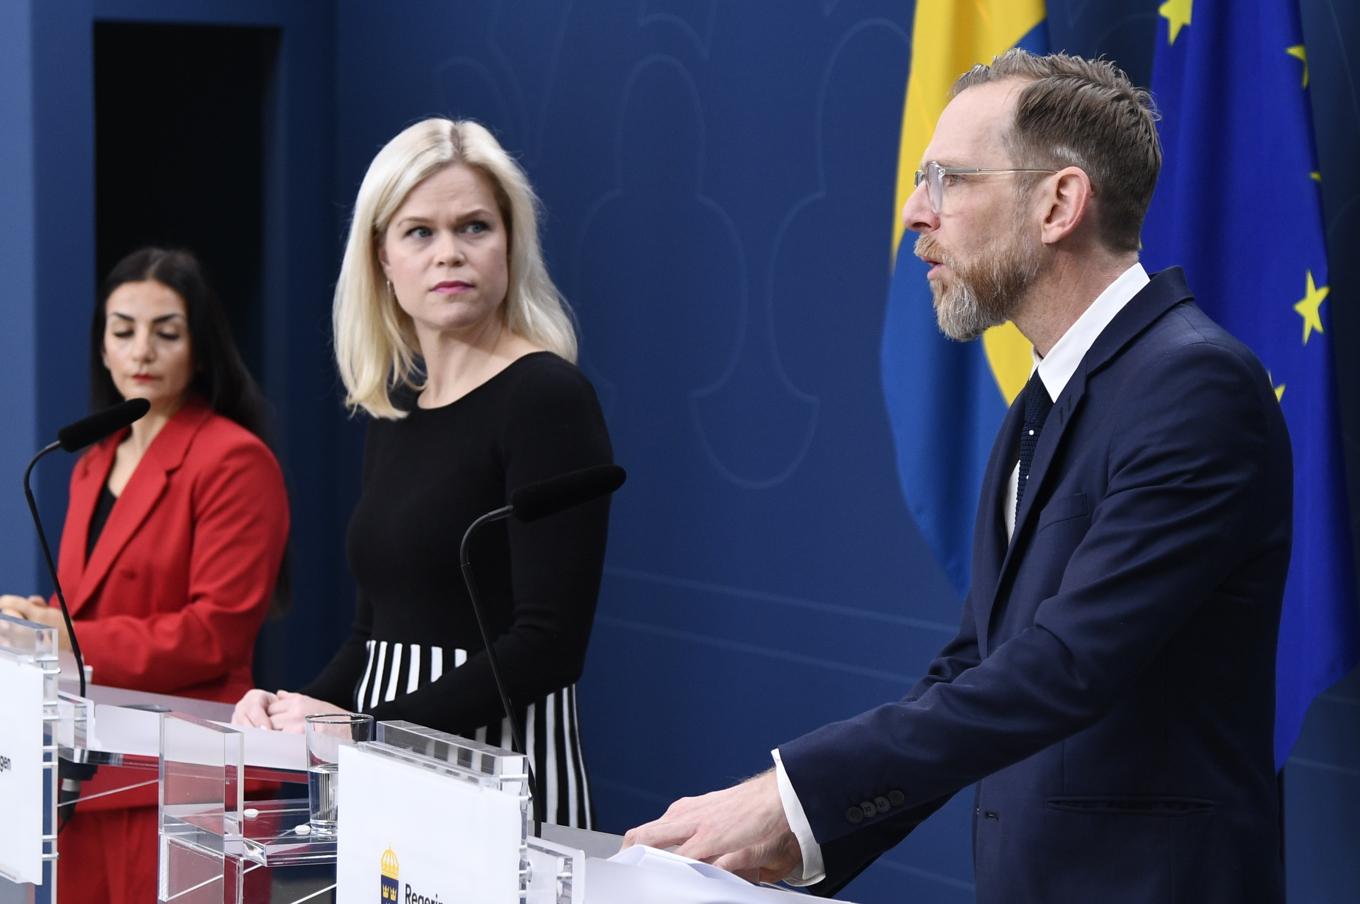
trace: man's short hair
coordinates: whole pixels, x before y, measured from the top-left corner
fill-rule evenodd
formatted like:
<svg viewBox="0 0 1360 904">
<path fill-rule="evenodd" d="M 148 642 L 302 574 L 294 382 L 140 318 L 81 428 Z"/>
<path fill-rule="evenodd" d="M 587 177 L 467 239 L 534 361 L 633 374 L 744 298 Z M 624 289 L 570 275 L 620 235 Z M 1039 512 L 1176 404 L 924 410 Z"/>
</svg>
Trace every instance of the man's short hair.
<svg viewBox="0 0 1360 904">
<path fill-rule="evenodd" d="M 1107 246 L 1116 251 L 1138 251 L 1140 230 L 1160 172 L 1162 153 L 1155 123 L 1159 117 L 1149 91 L 1134 86 L 1125 73 L 1109 60 L 1090 60 L 1062 53 L 1038 56 L 1017 48 L 996 57 L 990 65 L 980 64 L 960 76 L 952 88 L 951 97 L 978 85 L 1012 79 L 1029 82 L 1019 93 L 1014 120 L 1004 140 L 1017 166 L 1054 167 L 1077 166 L 1087 173 L 1096 192 L 1099 235 Z"/>
</svg>

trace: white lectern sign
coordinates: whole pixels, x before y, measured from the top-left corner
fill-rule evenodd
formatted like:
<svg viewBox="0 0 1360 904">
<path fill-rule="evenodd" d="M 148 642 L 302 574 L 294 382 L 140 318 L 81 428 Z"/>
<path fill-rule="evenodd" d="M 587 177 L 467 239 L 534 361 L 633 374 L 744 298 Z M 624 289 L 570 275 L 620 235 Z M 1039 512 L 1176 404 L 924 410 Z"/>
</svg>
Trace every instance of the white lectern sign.
<svg viewBox="0 0 1360 904">
<path fill-rule="evenodd" d="M 524 814 L 520 795 L 458 777 L 419 762 L 387 754 L 374 744 L 340 748 L 338 793 L 337 904 L 370 904 L 374 901 L 431 904 L 462 902 L 517 902 L 520 898 L 520 871 L 524 837 Z"/>
<path fill-rule="evenodd" d="M 0 832 L 0 873 L 14 881 L 37 884 L 43 883 L 42 866 L 44 765 L 43 760 L 44 671 L 39 664 L 0 655 L 0 755 Z"/>
</svg>

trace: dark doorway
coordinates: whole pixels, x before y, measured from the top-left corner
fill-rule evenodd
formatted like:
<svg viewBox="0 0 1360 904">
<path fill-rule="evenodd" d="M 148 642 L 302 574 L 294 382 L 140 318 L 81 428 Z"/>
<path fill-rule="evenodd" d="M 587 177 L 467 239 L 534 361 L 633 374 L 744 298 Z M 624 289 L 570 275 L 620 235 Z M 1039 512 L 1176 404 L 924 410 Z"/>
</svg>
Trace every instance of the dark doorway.
<svg viewBox="0 0 1360 904">
<path fill-rule="evenodd" d="M 100 22 L 94 28 L 97 283 L 127 252 L 148 244 L 186 248 L 198 254 L 229 315 L 244 358 L 256 378 L 264 378 L 262 267 L 266 117 L 279 41 L 278 29 Z"/>
</svg>

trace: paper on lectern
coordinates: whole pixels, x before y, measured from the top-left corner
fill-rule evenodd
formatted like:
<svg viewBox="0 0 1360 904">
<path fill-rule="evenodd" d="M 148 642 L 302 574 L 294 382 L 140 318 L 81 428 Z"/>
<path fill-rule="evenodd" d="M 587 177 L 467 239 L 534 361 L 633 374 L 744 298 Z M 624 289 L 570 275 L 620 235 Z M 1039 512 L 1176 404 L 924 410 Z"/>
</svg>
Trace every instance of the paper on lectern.
<svg viewBox="0 0 1360 904">
<path fill-rule="evenodd" d="M 754 885 L 725 870 L 666 851 L 639 845 L 624 850 L 607 860 L 589 859 L 586 871 L 586 884 L 589 900 L 603 904 L 632 904 L 638 900 L 671 902 L 679 904 L 789 904 L 793 901 L 807 902 L 810 898 L 803 894 L 767 886 Z"/>
</svg>

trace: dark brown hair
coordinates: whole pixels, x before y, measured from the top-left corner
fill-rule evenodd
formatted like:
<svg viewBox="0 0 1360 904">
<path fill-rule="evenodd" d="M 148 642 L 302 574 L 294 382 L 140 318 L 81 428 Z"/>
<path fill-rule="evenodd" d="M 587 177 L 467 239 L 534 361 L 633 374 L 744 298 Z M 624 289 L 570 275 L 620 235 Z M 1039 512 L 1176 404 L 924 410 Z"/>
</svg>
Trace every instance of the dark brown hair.
<svg viewBox="0 0 1360 904">
<path fill-rule="evenodd" d="M 107 275 L 98 298 L 91 326 L 91 409 L 99 410 L 123 401 L 102 361 L 108 297 L 119 287 L 128 282 L 155 281 L 175 291 L 184 301 L 194 369 L 189 390 L 216 411 L 265 440 L 266 407 L 262 393 L 246 367 L 236 347 L 226 315 L 210 287 L 195 256 L 187 251 L 145 247 L 123 257 Z"/>
</svg>

